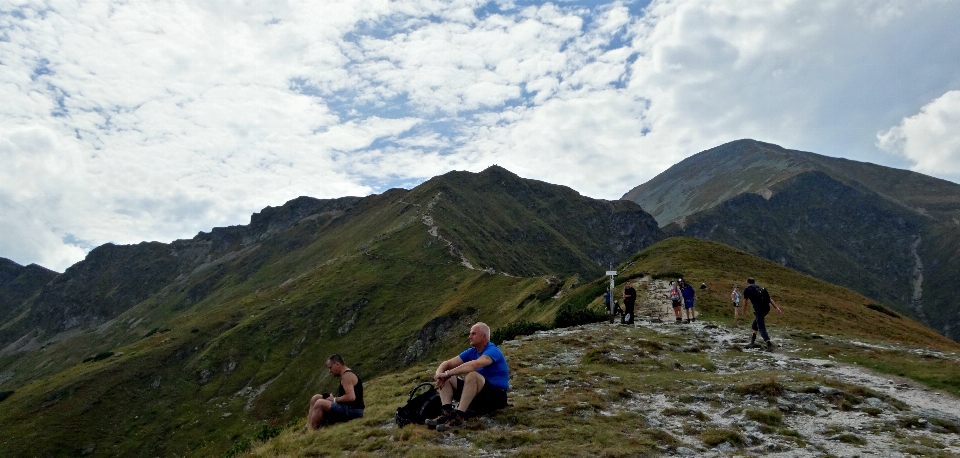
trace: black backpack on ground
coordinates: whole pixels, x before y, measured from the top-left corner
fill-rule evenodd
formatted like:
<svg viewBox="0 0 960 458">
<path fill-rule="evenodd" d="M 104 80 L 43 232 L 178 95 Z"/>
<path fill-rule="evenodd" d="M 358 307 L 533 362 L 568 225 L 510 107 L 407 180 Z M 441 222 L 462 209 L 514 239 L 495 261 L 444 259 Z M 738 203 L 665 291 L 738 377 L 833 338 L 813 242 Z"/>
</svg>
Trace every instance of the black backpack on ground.
<svg viewBox="0 0 960 458">
<path fill-rule="evenodd" d="M 432 383 L 424 382 L 416 386 L 410 393 L 408 397 L 408 402 L 403 406 L 398 408 L 395 417 L 395 422 L 399 428 L 411 423 L 422 424 L 428 419 L 435 418 L 440 415 L 441 409 L 441 400 L 438 392 L 435 388 Z M 423 393 L 415 394 L 424 387 L 428 387 Z"/>
</svg>

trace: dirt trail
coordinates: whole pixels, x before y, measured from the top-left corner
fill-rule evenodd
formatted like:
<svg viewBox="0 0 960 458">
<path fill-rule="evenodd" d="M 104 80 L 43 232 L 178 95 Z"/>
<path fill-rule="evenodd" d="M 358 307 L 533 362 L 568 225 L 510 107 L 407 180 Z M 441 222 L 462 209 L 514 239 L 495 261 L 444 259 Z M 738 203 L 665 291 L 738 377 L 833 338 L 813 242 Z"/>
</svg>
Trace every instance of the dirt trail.
<svg viewBox="0 0 960 458">
<path fill-rule="evenodd" d="M 872 390 L 878 395 L 861 399 L 849 409 L 840 408 L 837 399 L 846 394 L 829 386 L 816 386 L 800 391 L 787 391 L 776 399 L 776 408 L 784 412 L 782 428 L 770 428 L 746 417 L 745 409 L 764 410 L 772 408 L 766 396 L 730 396 L 731 387 L 694 379 L 678 381 L 694 399 L 681 400 L 675 392 L 635 397 L 606 407 L 602 415 L 616 415 L 618 411 L 631 411 L 642 415 L 651 427 L 663 429 L 682 442 L 681 446 L 660 448 L 664 456 L 704 456 L 711 457 L 744 455 L 786 457 L 860 456 L 960 456 L 960 436 L 950 430 L 960 424 L 960 399 L 947 393 L 934 391 L 910 380 L 875 373 L 855 365 L 798 356 L 807 342 L 793 339 L 781 329 L 772 330 L 778 347 L 774 352 L 747 350 L 731 358 L 731 348 L 745 346 L 751 333 L 748 322 L 735 327 L 706 322 L 676 323 L 667 295 L 669 282 L 644 278 L 634 284 L 641 296 L 635 326 L 599 324 L 541 332 L 509 344 L 516 346 L 524 345 L 524 341 L 586 334 L 604 338 L 593 345 L 612 341 L 627 342 L 632 334 L 647 335 L 652 331 L 672 338 L 681 337 L 687 348 L 699 347 L 715 366 L 716 374 L 745 374 L 757 371 L 778 371 L 784 380 L 792 380 L 791 374 L 816 375 Z M 690 420 L 668 413 L 691 408 L 708 417 L 700 426 L 740 431 L 746 441 L 742 449 L 724 443 L 711 449 L 696 436 L 686 433 Z M 537 363 L 556 367 L 575 366 L 588 348 L 567 347 L 561 343 L 555 350 L 557 359 Z M 884 349 L 908 352 L 936 353 L 891 344 Z M 935 356 L 954 363 L 960 362 L 958 356 L 939 354 Z M 794 431 L 800 439 L 792 439 L 782 434 L 784 430 Z M 690 366 L 681 370 L 706 371 L 700 366 Z M 853 341 L 844 341 L 857 346 L 876 346 Z M 625 345 L 623 354 L 615 357 L 626 358 L 630 349 Z M 688 350 L 671 346 L 667 350 L 680 352 Z"/>
</svg>

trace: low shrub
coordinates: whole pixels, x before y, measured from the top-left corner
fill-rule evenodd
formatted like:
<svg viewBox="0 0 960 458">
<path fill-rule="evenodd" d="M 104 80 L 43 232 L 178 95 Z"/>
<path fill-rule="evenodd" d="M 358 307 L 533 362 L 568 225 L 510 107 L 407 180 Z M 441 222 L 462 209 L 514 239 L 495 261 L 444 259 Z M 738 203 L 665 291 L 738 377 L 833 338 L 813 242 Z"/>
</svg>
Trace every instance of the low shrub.
<svg viewBox="0 0 960 458">
<path fill-rule="evenodd" d="M 101 352 L 89 357 L 85 358 L 82 362 L 84 363 L 98 361 L 109 358 L 115 354 L 111 351 L 107 351 L 105 352 Z"/>
<path fill-rule="evenodd" d="M 554 320 L 554 328 L 564 328 L 579 325 L 600 322 L 608 319 L 608 315 L 603 312 L 590 309 L 585 305 L 581 306 L 574 306 L 570 304 L 566 304 L 558 310 Z"/>
<path fill-rule="evenodd" d="M 902 317 L 895 312 L 881 305 L 873 303 L 868 303 L 870 304 L 866 304 L 866 307 L 872 310 L 874 310 L 892 317 L 899 319 Z"/>
<path fill-rule="evenodd" d="M 490 340 L 496 344 L 500 344 L 505 341 L 514 339 L 520 336 L 530 335 L 538 331 L 549 330 L 550 328 L 546 325 L 536 322 L 526 320 L 522 320 L 500 328 L 493 332 Z"/>
</svg>

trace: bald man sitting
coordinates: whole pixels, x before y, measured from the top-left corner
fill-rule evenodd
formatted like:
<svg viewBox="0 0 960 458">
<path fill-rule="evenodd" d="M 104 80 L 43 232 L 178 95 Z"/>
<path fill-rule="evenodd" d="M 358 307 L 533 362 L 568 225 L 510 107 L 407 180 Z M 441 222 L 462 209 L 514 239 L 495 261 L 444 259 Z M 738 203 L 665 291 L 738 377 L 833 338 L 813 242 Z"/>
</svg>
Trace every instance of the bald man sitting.
<svg viewBox="0 0 960 458">
<path fill-rule="evenodd" d="M 497 346 L 490 341 L 490 327 L 483 323 L 477 323 L 471 327 L 469 335 L 470 347 L 459 355 L 440 364 L 434 377 L 442 402 L 441 414 L 436 418 L 427 420 L 426 424 L 440 431 L 448 431 L 462 426 L 465 422 L 467 408 L 479 415 L 490 413 L 507 405 L 507 392 L 509 388 L 509 371 L 505 357 Z M 458 404 L 455 410 L 452 405 L 452 400 L 457 400 Z"/>
</svg>

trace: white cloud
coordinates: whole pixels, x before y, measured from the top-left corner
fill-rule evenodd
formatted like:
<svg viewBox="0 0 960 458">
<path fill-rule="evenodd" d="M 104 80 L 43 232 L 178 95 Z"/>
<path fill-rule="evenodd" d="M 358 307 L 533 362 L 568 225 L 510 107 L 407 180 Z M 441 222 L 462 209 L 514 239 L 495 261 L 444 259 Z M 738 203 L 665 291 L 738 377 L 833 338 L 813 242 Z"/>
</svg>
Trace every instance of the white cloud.
<svg viewBox="0 0 960 458">
<path fill-rule="evenodd" d="M 899 124 L 877 134 L 877 146 L 892 153 L 901 154 L 915 163 L 913 170 L 922 173 L 949 177 L 960 182 L 960 116 L 960 90 L 954 90 L 944 94 L 923 107 L 916 115 L 904 118 Z"/>
<path fill-rule="evenodd" d="M 524 176 L 566 185 L 593 197 L 615 198 L 690 154 L 736 138 L 751 137 L 790 147 L 894 165 L 916 164 L 916 170 L 941 174 L 956 162 L 955 138 L 934 128 L 954 115 L 951 91 L 960 88 L 960 36 L 953 31 L 960 3 L 881 0 L 861 2 L 656 1 L 641 13 L 636 5 L 617 1 L 594 5 L 472 0 L 403 1 L 235 2 L 225 0 L 134 2 L 92 0 L 80 3 L 29 2 L 0 5 L 0 257 L 63 269 L 91 247 L 106 242 L 168 241 L 219 225 L 245 223 L 253 211 L 302 195 L 329 197 L 361 195 L 393 186 L 408 185 L 452 169 L 480 170 L 494 162 Z"/>
<path fill-rule="evenodd" d="M 651 101 L 648 117 L 652 132 L 644 143 L 675 161 L 695 152 L 736 138 L 751 137 L 795 148 L 877 162 L 895 162 L 897 158 L 884 155 L 873 146 L 876 129 L 888 126 L 907 113 L 915 113 L 927 93 L 941 94 L 944 88 L 959 85 L 960 42 L 951 24 L 960 14 L 960 3 L 880 1 L 866 2 L 746 1 L 656 2 L 645 19 L 637 23 L 635 44 L 642 54 L 632 67 L 630 90 Z"/>
</svg>

